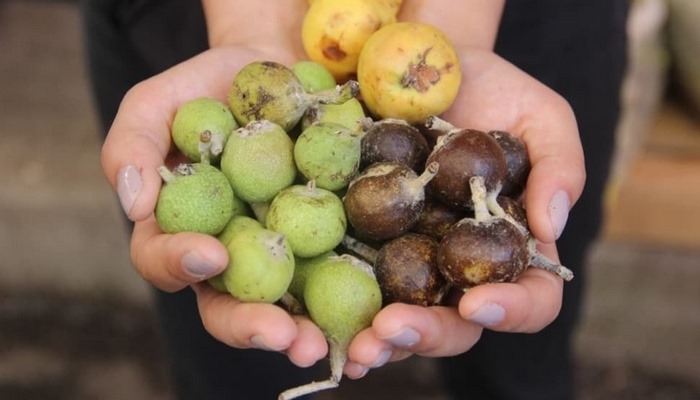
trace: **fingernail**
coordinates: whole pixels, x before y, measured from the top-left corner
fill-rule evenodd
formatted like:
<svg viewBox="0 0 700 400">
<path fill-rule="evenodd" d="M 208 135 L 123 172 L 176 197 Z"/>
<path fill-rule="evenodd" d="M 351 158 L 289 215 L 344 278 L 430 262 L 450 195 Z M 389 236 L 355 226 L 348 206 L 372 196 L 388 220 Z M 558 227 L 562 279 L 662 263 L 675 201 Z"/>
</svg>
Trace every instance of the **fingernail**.
<svg viewBox="0 0 700 400">
<path fill-rule="evenodd" d="M 556 239 L 560 237 L 566 225 L 568 218 L 570 206 L 570 201 L 568 195 L 565 191 L 559 191 L 555 193 L 550 202 L 548 211 L 551 225 Z"/>
<path fill-rule="evenodd" d="M 383 339 L 395 346 L 401 348 L 406 348 L 410 347 L 414 345 L 420 341 L 420 334 L 411 328 L 404 328 L 392 336 L 384 337 Z"/>
<path fill-rule="evenodd" d="M 143 184 L 140 172 L 136 167 L 129 165 L 120 168 L 117 177 L 117 192 L 120 203 L 123 210 L 128 216 L 133 207 L 136 199 L 141 191 Z"/>
<path fill-rule="evenodd" d="M 380 354 L 370 368 L 377 368 L 381 367 L 387 363 L 388 362 L 392 355 L 392 351 L 390 350 L 385 350 L 380 353 Z"/>
<path fill-rule="evenodd" d="M 186 272 L 199 279 L 207 278 L 220 272 L 220 268 L 205 259 L 195 251 L 192 251 L 185 254 L 182 258 L 181 263 Z"/>
<path fill-rule="evenodd" d="M 505 317 L 505 309 L 501 305 L 494 303 L 489 303 L 482 306 L 473 313 L 467 319 L 478 324 L 482 326 L 492 326 L 497 324 L 503 321 Z"/>
<path fill-rule="evenodd" d="M 369 369 L 361 365 L 354 362 L 348 361 L 344 367 L 344 371 L 347 376 L 352 379 L 359 379 L 363 377 L 368 373 Z"/>
<path fill-rule="evenodd" d="M 279 351 L 279 349 L 275 349 L 268 345 L 262 337 L 258 335 L 257 335 L 250 337 L 250 340 L 254 347 L 261 350 L 272 351 Z"/>
</svg>

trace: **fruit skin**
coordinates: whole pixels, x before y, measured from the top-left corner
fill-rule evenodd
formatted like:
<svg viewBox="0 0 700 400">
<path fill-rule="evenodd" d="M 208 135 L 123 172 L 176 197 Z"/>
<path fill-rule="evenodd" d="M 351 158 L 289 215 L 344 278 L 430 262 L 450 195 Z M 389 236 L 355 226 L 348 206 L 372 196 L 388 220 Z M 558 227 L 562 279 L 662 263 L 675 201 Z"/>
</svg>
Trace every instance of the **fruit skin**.
<svg viewBox="0 0 700 400">
<path fill-rule="evenodd" d="M 281 190 L 292 185 L 297 173 L 293 152 L 294 145 L 291 139 L 280 126 L 265 120 L 251 121 L 248 125 L 233 132 L 224 149 L 221 159 L 221 170 L 228 179 L 236 194 L 243 200 L 249 203 L 253 203 L 270 201 Z"/>
<path fill-rule="evenodd" d="M 189 101 L 178 108 L 171 127 L 171 134 L 174 144 L 186 157 L 195 162 L 201 161 L 200 144 L 200 137 L 203 131 L 209 131 L 211 136 L 210 159 L 213 162 L 217 160 L 231 132 L 239 127 L 227 105 L 215 99 L 202 97 Z"/>
<path fill-rule="evenodd" d="M 421 124 L 428 116 L 441 114 L 450 107 L 457 95 L 461 82 L 461 70 L 459 58 L 451 42 L 441 31 L 430 25 L 412 22 L 398 22 L 384 27 L 373 34 L 364 45 L 358 61 L 357 76 L 360 85 L 362 97 L 371 114 L 381 118 L 395 118 L 405 120 L 411 124 Z"/>
<path fill-rule="evenodd" d="M 396 302 L 418 305 L 427 307 L 438 304 L 447 290 L 447 282 L 440 272 L 437 263 L 437 256 L 438 242 L 434 239 L 427 236 L 413 233 L 408 233 L 382 244 L 373 267 L 383 295 L 384 305 Z"/>
<path fill-rule="evenodd" d="M 336 257 L 329 257 L 308 275 L 304 291 L 304 302 L 312 320 L 322 331 L 328 340 L 330 347 L 332 380 L 339 381 L 342 375 L 342 368 L 347 358 L 347 349 L 354 336 L 363 329 L 371 325 L 372 320 L 382 307 L 382 297 L 380 288 L 375 278 L 371 273 L 371 267 L 365 263 L 351 256 L 344 255 Z"/>
<path fill-rule="evenodd" d="M 155 210 L 155 217 L 161 229 L 166 233 L 195 232 L 216 235 L 225 227 L 233 212 L 233 191 L 226 177 L 215 167 L 207 164 L 195 163 L 193 164 L 181 164 L 171 173 L 164 167 L 158 170 L 167 180 L 160 190 Z"/>
<path fill-rule="evenodd" d="M 504 153 L 506 164 L 506 176 L 500 194 L 506 196 L 517 198 L 523 193 L 531 167 L 528 152 L 524 142 L 518 137 L 506 131 L 493 130 L 486 132 L 495 139 L 502 149 Z"/>
<path fill-rule="evenodd" d="M 282 234 L 265 229 L 248 226 L 232 237 L 226 246 L 229 256 L 229 263 L 221 275 L 224 283 L 229 293 L 241 301 L 271 303 L 278 301 L 286 291 L 293 277 L 295 262 L 290 246 Z"/>
<path fill-rule="evenodd" d="M 303 302 L 304 288 L 306 284 L 306 280 L 313 271 L 315 269 L 322 265 L 330 257 L 334 257 L 339 255 L 334 251 L 332 250 L 313 257 L 295 257 L 295 269 L 293 277 L 288 288 L 288 292 L 298 300 Z"/>
<path fill-rule="evenodd" d="M 314 93 L 319 91 L 333 89 L 336 85 L 335 79 L 328 69 L 323 64 L 312 61 L 299 61 L 292 66 L 293 72 L 308 93 Z"/>
<path fill-rule="evenodd" d="M 268 61 L 254 61 L 244 66 L 235 76 L 228 93 L 228 104 L 237 122 L 243 127 L 253 120 L 268 120 L 279 125 L 286 131 L 290 131 L 302 117 L 307 106 L 303 100 L 306 94 L 303 86 L 291 69 L 279 63 Z"/>
<path fill-rule="evenodd" d="M 361 103 L 357 98 L 353 98 L 341 104 L 319 104 L 309 107 L 301 121 L 302 129 L 305 129 L 314 123 L 321 122 L 330 122 L 340 124 L 351 130 L 360 130 L 360 121 L 366 117 Z"/>
<path fill-rule="evenodd" d="M 427 141 L 418 129 L 401 120 L 386 119 L 367 124 L 361 143 L 361 168 L 363 169 L 375 163 L 389 161 L 404 163 L 418 173 L 422 172 L 430 149 Z"/>
<path fill-rule="evenodd" d="M 477 221 L 471 218 L 466 218 L 455 225 L 445 236 L 440 243 L 437 255 L 437 261 L 441 272 L 454 288 L 465 289 L 486 283 L 511 282 L 516 280 L 529 264 L 530 258 L 528 247 L 528 239 L 513 223 L 501 218 L 496 218 L 486 221 Z"/>
<path fill-rule="evenodd" d="M 428 191 L 444 203 L 457 208 L 467 209 L 472 207 L 471 191 L 469 181 L 472 176 L 482 176 L 485 180 L 486 189 L 489 194 L 497 194 L 500 190 L 506 175 L 505 156 L 495 139 L 482 131 L 471 129 L 461 129 L 452 131 L 438 138 L 438 142 L 428 157 L 427 163 L 437 162 L 441 165 L 437 174 L 428 184 Z"/>
<path fill-rule="evenodd" d="M 343 82 L 356 74 L 359 57 L 363 47 L 371 35 L 383 26 L 396 22 L 396 13 L 389 7 L 381 2 L 377 2 L 373 0 L 319 0 L 312 3 L 305 15 L 302 25 L 302 42 L 307 55 L 313 61 L 323 64 L 339 82 Z"/>
<path fill-rule="evenodd" d="M 226 246 L 234 236 L 241 232 L 245 232 L 249 229 L 254 228 L 265 228 L 262 224 L 255 219 L 244 215 L 233 215 L 230 219 L 222 231 L 217 236 L 220 242 Z"/>
<path fill-rule="evenodd" d="M 346 231 L 347 223 L 342 201 L 330 191 L 316 187 L 315 188 L 312 181 L 309 185 L 295 185 L 281 191 L 271 202 L 266 218 L 266 225 L 268 229 L 284 234 L 290 245 L 295 256 L 300 257 L 313 257 L 333 249 L 340 243 Z"/>
<path fill-rule="evenodd" d="M 333 191 L 339 190 L 346 187 L 358 173 L 361 159 L 361 132 L 351 130 L 341 125 L 329 122 L 320 122 L 307 127 L 298 138 L 294 146 L 294 159 L 299 172 L 308 180 L 314 180 L 317 187 Z"/>
</svg>

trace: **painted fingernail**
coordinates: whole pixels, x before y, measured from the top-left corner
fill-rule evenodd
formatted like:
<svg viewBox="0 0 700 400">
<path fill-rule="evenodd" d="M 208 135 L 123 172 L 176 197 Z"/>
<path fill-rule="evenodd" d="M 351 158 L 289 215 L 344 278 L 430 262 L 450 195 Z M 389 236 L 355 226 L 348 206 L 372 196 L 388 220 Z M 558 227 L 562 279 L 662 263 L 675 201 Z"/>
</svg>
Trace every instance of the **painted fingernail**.
<svg viewBox="0 0 700 400">
<path fill-rule="evenodd" d="M 387 363 L 391 357 L 392 355 L 392 351 L 390 350 L 383 350 L 379 355 L 375 361 L 371 366 L 370 368 L 377 368 L 381 367 Z"/>
<path fill-rule="evenodd" d="M 473 313 L 467 319 L 480 325 L 486 327 L 495 325 L 501 322 L 505 319 L 505 309 L 501 305 L 494 303 L 489 303 L 482 306 Z"/>
<path fill-rule="evenodd" d="M 564 191 L 559 191 L 555 193 L 550 202 L 548 211 L 551 225 L 556 239 L 560 237 L 566 225 L 568 219 L 570 206 L 570 200 L 568 194 Z"/>
<path fill-rule="evenodd" d="M 143 183 L 141 175 L 138 169 L 130 164 L 120 169 L 117 176 L 117 193 L 122 208 L 128 216 L 143 186 Z"/>
<path fill-rule="evenodd" d="M 406 327 L 408 328 L 404 328 L 395 334 L 384 338 L 383 339 L 395 346 L 401 348 L 406 348 L 410 347 L 414 345 L 420 341 L 420 334 L 411 328 Z"/>
<path fill-rule="evenodd" d="M 217 266 L 211 263 L 196 252 L 192 251 L 185 254 L 182 258 L 181 263 L 186 272 L 196 278 L 201 279 L 207 278 L 220 272 L 220 268 Z"/>
<path fill-rule="evenodd" d="M 354 362 L 348 361 L 344 367 L 344 371 L 347 376 L 352 379 L 359 379 L 365 376 L 370 369 Z"/>
</svg>

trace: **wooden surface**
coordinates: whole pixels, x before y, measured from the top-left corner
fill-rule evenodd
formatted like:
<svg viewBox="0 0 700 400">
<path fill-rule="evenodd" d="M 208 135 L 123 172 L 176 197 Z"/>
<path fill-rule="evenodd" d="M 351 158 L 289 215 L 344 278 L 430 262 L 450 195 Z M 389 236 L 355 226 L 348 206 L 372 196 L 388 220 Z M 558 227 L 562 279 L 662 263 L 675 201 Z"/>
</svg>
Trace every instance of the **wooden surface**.
<svg viewBox="0 0 700 400">
<path fill-rule="evenodd" d="M 608 240 L 652 246 L 696 250 L 700 248 L 700 119 L 691 117 L 689 113 L 676 105 L 669 103 L 662 107 L 640 152 L 631 164 L 624 179 L 611 183 L 613 194 L 607 208 L 608 213 L 604 236 Z"/>
</svg>

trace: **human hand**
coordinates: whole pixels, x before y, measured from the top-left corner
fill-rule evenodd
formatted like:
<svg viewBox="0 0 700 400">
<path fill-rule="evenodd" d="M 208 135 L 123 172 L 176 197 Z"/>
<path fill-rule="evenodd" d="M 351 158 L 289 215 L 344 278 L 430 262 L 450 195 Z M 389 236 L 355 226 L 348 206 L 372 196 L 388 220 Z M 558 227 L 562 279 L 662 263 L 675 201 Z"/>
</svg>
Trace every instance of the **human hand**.
<svg viewBox="0 0 700 400">
<path fill-rule="evenodd" d="M 540 243 L 539 250 L 552 259 L 557 259 L 555 242 L 564 228 L 570 207 L 580 196 L 585 179 L 584 160 L 575 118 L 567 102 L 554 92 L 490 51 L 470 48 L 461 52 L 463 79 L 459 94 L 452 106 L 442 117 L 457 127 L 508 131 L 522 138 L 528 150 L 532 166 L 524 198 L 531 232 Z M 469 350 L 479 339 L 484 328 L 504 332 L 537 332 L 553 321 L 559 313 L 562 301 L 563 281 L 557 275 L 530 267 L 515 283 L 501 283 L 478 286 L 456 296 L 452 305 L 427 308 L 402 304 L 393 304 L 386 307 L 376 316 L 371 327 L 358 334 L 350 349 L 351 362 L 346 365 L 345 373 L 352 378 L 360 378 L 371 368 L 415 354 L 433 357 L 456 355 Z"/>
<path fill-rule="evenodd" d="M 135 223 L 131 241 L 131 258 L 136 269 L 145 279 L 159 289 L 170 292 L 182 290 L 190 286 L 195 290 L 202 321 L 207 330 L 220 341 L 237 348 L 253 347 L 286 352 L 294 363 L 301 366 L 311 365 L 327 353 L 326 342 L 320 330 L 307 319 L 292 317 L 279 307 L 269 304 L 244 304 L 225 294 L 218 293 L 202 281 L 222 271 L 228 263 L 228 254 L 223 245 L 214 237 L 195 233 L 164 234 L 160 229 L 153 214 L 161 183 L 156 167 L 163 164 L 171 166 L 181 160 L 181 154 L 175 150 L 171 142 L 170 127 L 176 111 L 181 104 L 198 97 L 206 96 L 225 101 L 227 91 L 237 71 L 251 61 L 270 60 L 290 65 L 299 58 L 297 54 L 284 51 L 264 51 L 246 46 L 228 46 L 209 50 L 137 85 L 125 96 L 102 149 L 102 167 L 107 178 L 118 194 L 125 213 Z"/>
</svg>

